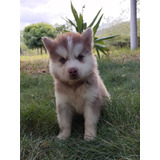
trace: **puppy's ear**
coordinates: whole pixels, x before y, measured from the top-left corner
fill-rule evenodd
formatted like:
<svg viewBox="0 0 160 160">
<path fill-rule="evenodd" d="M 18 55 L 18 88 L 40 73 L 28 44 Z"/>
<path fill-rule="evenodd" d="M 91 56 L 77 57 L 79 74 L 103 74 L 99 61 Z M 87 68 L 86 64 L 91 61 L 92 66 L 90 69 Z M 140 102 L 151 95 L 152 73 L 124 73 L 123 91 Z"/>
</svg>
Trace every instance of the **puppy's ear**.
<svg viewBox="0 0 160 160">
<path fill-rule="evenodd" d="M 82 39 L 84 40 L 85 44 L 85 45 L 89 47 L 89 49 L 92 49 L 92 42 L 93 44 L 92 39 L 93 35 L 92 34 L 92 30 L 93 29 L 89 28 L 83 32 L 82 35 Z"/>
<path fill-rule="evenodd" d="M 41 38 L 43 43 L 45 47 L 48 51 L 51 55 L 51 52 L 54 46 L 54 42 L 53 39 L 47 37 L 43 37 Z"/>
</svg>

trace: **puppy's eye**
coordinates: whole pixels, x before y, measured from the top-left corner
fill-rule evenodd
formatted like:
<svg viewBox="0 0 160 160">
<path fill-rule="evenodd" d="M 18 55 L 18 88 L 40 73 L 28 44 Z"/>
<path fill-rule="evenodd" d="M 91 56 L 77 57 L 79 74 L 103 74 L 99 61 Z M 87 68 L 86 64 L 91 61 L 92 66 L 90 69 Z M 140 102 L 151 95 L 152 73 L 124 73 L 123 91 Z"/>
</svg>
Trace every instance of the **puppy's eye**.
<svg viewBox="0 0 160 160">
<path fill-rule="evenodd" d="M 82 55 L 80 55 L 76 58 L 80 61 L 83 61 L 84 56 Z"/>
<path fill-rule="evenodd" d="M 63 65 L 66 61 L 66 59 L 65 58 L 60 58 L 59 62 L 60 61 Z"/>
</svg>

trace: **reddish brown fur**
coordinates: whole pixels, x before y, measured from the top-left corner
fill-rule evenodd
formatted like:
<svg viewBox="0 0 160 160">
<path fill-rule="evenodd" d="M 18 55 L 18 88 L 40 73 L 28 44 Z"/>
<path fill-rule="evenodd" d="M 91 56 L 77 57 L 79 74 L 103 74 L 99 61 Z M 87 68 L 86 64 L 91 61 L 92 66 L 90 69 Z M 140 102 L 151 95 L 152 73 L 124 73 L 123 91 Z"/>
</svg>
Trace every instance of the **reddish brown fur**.
<svg viewBox="0 0 160 160">
<path fill-rule="evenodd" d="M 92 52 L 92 32 L 90 28 L 81 34 L 74 33 L 66 33 L 57 37 L 54 41 L 45 37 L 42 39 L 46 47 L 50 54 L 50 74 L 54 77 L 55 89 L 56 103 L 57 115 L 59 124 L 61 131 L 57 138 L 61 139 L 65 139 L 70 136 L 71 132 L 71 127 L 72 117 L 75 112 L 79 114 L 83 114 L 85 119 L 85 132 L 84 139 L 88 140 L 93 139 L 96 135 L 96 125 L 98 121 L 100 113 L 101 107 L 105 101 L 106 97 L 110 97 L 108 92 L 105 87 L 100 77 L 98 72 L 96 59 Z M 76 68 L 79 74 L 77 79 L 71 80 L 68 75 L 68 71 L 73 68 Z M 84 56 L 82 61 L 78 58 L 79 54 Z M 60 58 L 65 58 L 65 62 L 61 64 Z"/>
<path fill-rule="evenodd" d="M 78 33 L 68 32 L 66 33 L 65 33 L 61 35 L 59 35 L 54 41 L 53 39 L 53 44 L 54 44 L 51 48 L 50 55 L 51 57 L 54 61 L 58 59 L 56 58 L 60 58 L 60 56 L 56 53 L 56 49 L 60 46 L 63 46 L 67 51 L 68 49 L 68 44 L 67 37 L 71 36 L 72 38 L 73 47 L 76 43 L 82 43 L 84 47 L 84 51 L 85 49 L 87 54 L 89 50 L 90 51 L 89 53 L 93 52 L 92 51 L 92 44 L 90 44 L 90 40 L 89 38 L 85 39 L 82 39 L 82 35 Z"/>
</svg>

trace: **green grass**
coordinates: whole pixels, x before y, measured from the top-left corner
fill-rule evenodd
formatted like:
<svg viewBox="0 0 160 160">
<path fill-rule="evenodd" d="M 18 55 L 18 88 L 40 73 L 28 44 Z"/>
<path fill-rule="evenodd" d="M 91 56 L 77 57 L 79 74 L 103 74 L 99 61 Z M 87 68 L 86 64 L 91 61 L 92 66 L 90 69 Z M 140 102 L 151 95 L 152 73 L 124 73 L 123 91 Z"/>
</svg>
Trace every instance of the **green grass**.
<svg viewBox="0 0 160 160">
<path fill-rule="evenodd" d="M 40 160 L 103 160 L 111 160 L 115 159 L 122 160 L 135 160 L 140 158 L 139 154 L 140 137 L 139 132 L 140 128 L 139 119 L 140 94 L 139 77 L 139 70 L 140 64 L 137 58 L 139 51 L 132 52 L 126 51 L 114 51 L 110 58 L 103 58 L 98 61 L 100 74 L 111 95 L 112 101 L 102 108 L 102 112 L 98 126 L 98 135 L 96 139 L 90 142 L 83 141 L 83 131 L 84 133 L 83 119 L 76 119 L 73 125 L 72 134 L 70 138 L 65 141 L 59 141 L 56 137 L 59 131 L 55 109 L 54 87 L 52 77 L 46 72 L 39 72 L 39 70 L 34 68 L 42 67 L 45 71 L 48 66 L 47 64 L 48 60 L 39 60 L 39 64 L 36 59 L 29 61 L 21 60 L 21 111 L 21 147 L 20 151 L 22 160 L 29 160 L 33 159 Z M 28 70 L 24 69 L 26 64 L 26 68 L 30 65 Z M 34 73 L 31 71 L 33 66 Z"/>
</svg>

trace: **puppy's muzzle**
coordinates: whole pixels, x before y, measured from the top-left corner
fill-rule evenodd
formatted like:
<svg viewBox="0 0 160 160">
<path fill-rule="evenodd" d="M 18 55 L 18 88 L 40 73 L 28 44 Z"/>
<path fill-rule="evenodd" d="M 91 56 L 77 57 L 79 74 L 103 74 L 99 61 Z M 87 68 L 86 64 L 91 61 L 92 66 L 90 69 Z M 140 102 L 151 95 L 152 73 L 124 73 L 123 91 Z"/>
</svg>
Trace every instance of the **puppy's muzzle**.
<svg viewBox="0 0 160 160">
<path fill-rule="evenodd" d="M 70 68 L 68 71 L 70 79 L 77 79 L 78 77 L 78 69 L 76 68 Z"/>
</svg>

